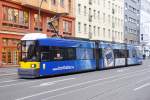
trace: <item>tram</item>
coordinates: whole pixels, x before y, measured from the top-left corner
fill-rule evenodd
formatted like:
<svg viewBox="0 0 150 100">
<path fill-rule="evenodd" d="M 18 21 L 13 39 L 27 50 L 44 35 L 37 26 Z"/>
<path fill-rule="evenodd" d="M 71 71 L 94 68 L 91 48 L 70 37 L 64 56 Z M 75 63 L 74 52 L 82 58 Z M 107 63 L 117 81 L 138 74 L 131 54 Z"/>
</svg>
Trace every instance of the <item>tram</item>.
<svg viewBox="0 0 150 100">
<path fill-rule="evenodd" d="M 78 39 L 53 38 L 47 38 L 45 34 L 39 33 L 32 33 L 24 36 L 21 40 L 21 47 L 20 49 L 21 53 L 21 57 L 20 66 L 18 69 L 18 74 L 20 78 L 35 78 L 44 76 L 57 75 L 72 73 L 79 72 L 89 71 L 100 70 L 109 68 L 113 68 L 126 66 L 133 65 L 142 64 L 142 55 L 138 52 L 140 52 L 137 47 L 138 46 L 124 44 L 107 42 L 103 41 L 94 41 Z"/>
</svg>

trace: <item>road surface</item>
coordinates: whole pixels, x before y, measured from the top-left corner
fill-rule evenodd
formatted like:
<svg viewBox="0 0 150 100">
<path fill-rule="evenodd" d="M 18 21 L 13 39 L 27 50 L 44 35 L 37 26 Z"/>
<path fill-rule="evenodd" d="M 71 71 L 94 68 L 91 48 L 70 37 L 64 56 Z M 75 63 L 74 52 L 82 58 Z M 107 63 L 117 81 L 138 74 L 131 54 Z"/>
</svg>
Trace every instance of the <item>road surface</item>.
<svg viewBox="0 0 150 100">
<path fill-rule="evenodd" d="M 99 71 L 85 73 L 69 75 L 64 76 L 54 77 L 35 79 L 19 79 L 17 75 L 17 69 L 15 68 L 1 68 L 0 71 L 0 100 L 150 100 L 150 60 L 145 60 L 147 61 L 144 61 L 143 65 L 134 66 L 122 68 L 113 69 L 109 70 Z"/>
</svg>

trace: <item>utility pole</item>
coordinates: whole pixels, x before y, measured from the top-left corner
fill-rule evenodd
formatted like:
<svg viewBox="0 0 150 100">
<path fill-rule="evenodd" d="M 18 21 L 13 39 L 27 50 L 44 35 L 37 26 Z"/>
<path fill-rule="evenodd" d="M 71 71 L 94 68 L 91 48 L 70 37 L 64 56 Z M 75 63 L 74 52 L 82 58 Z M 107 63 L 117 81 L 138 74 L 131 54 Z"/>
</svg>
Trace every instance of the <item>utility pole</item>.
<svg viewBox="0 0 150 100">
<path fill-rule="evenodd" d="M 59 33 L 55 28 L 53 24 L 53 22 L 57 20 L 62 16 L 68 15 L 68 13 L 57 13 L 56 15 L 51 18 L 48 22 L 49 27 L 53 29 L 55 34 L 56 34 L 56 37 L 59 37 Z"/>
<path fill-rule="evenodd" d="M 40 20 L 41 16 L 40 18 L 41 14 L 41 7 L 44 0 L 39 0 L 39 4 L 38 15 L 38 30 L 40 33 Z M 46 1 L 47 0 L 45 0 L 45 1 Z"/>
</svg>

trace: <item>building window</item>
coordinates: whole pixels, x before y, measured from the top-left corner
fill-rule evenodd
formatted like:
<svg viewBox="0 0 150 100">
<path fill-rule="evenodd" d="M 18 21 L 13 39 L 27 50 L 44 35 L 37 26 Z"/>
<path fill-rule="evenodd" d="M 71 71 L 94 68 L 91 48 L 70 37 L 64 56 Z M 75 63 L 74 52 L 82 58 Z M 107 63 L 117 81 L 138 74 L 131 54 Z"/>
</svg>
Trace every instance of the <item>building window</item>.
<svg viewBox="0 0 150 100">
<path fill-rule="evenodd" d="M 84 24 L 84 33 L 87 33 L 87 24 Z"/>
<path fill-rule="evenodd" d="M 108 28 L 108 35 L 110 39 L 111 37 L 110 28 L 109 30 Z"/>
<path fill-rule="evenodd" d="M 141 34 L 141 38 L 142 42 L 144 39 L 143 38 L 143 34 Z"/>
<path fill-rule="evenodd" d="M 54 5 L 56 5 L 56 0 L 51 0 L 51 4 Z"/>
<path fill-rule="evenodd" d="M 105 2 L 107 1 L 103 0 L 103 7 L 105 7 Z"/>
<path fill-rule="evenodd" d="M 100 27 L 98 27 L 98 36 L 100 36 Z"/>
<path fill-rule="evenodd" d="M 95 36 L 96 34 L 96 26 L 93 27 L 94 33 Z"/>
<path fill-rule="evenodd" d="M 92 38 L 92 27 L 93 26 L 89 25 L 89 38 Z"/>
<path fill-rule="evenodd" d="M 105 28 L 103 28 L 103 35 L 105 38 Z"/>
<path fill-rule="evenodd" d="M 34 14 L 34 24 L 35 30 L 42 31 L 42 19 L 40 15 L 40 18 L 38 18 L 38 14 Z M 39 27 L 40 29 L 41 30 L 38 29 Z"/>
<path fill-rule="evenodd" d="M 60 0 L 60 4 L 63 8 L 64 6 L 64 0 Z"/>
<path fill-rule="evenodd" d="M 71 36 L 72 30 L 72 23 L 69 21 L 65 21 L 67 20 L 63 21 L 63 29 L 64 33 L 70 34 Z"/>
<path fill-rule="evenodd" d="M 78 4 L 78 12 L 80 15 L 81 11 L 81 4 Z"/>
<path fill-rule="evenodd" d="M 92 34 L 92 27 L 93 26 L 89 25 L 89 34 Z"/>
<path fill-rule="evenodd" d="M 100 5 L 100 0 L 97 0 L 98 3 L 96 4 Z"/>
<path fill-rule="evenodd" d="M 112 16 L 112 28 L 115 28 L 115 23 L 114 16 Z"/>
<path fill-rule="evenodd" d="M 125 2 L 125 7 L 128 8 L 128 4 L 126 3 Z"/>
<path fill-rule="evenodd" d="M 98 11 L 98 20 L 100 20 L 100 11 Z"/>
<path fill-rule="evenodd" d="M 110 9 L 110 1 L 108 1 L 108 9 Z"/>
<path fill-rule="evenodd" d="M 94 10 L 94 19 L 96 19 L 96 10 Z"/>
<path fill-rule="evenodd" d="M 108 22 L 110 25 L 110 15 L 108 15 Z"/>
<path fill-rule="evenodd" d="M 4 20 L 9 21 L 16 23 L 18 18 L 17 19 L 18 15 L 18 10 L 8 7 L 4 7 Z"/>
<path fill-rule="evenodd" d="M 103 13 L 103 23 L 105 23 L 105 13 Z"/>
<path fill-rule="evenodd" d="M 69 8 L 68 6 L 69 10 L 69 13 L 72 13 L 72 5 L 71 0 L 69 0 L 69 5 L 68 3 Z"/>
<path fill-rule="evenodd" d="M 86 16 L 87 10 L 86 6 L 84 6 L 84 16 Z"/>
<path fill-rule="evenodd" d="M 89 4 L 92 5 L 92 1 L 94 0 L 89 0 Z"/>
<path fill-rule="evenodd" d="M 78 31 L 80 34 L 81 30 L 81 24 L 82 23 L 78 22 Z"/>
<path fill-rule="evenodd" d="M 4 6 L 3 9 L 3 26 L 10 26 L 20 28 L 28 28 L 29 20 L 29 12 L 27 11 L 25 11 L 13 8 Z"/>
</svg>

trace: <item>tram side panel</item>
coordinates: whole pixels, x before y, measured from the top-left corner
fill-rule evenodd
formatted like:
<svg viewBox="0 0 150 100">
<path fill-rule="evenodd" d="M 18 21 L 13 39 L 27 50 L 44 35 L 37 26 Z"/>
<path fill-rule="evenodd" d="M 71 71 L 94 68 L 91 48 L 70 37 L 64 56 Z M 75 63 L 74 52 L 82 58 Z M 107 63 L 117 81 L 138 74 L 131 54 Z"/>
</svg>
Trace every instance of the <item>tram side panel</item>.
<svg viewBox="0 0 150 100">
<path fill-rule="evenodd" d="M 128 45 L 130 46 L 128 46 L 129 54 L 128 61 L 128 65 L 133 65 L 142 64 L 142 55 L 138 53 L 138 51 L 135 47 L 135 46 Z"/>
<path fill-rule="evenodd" d="M 114 66 L 114 55 L 112 45 L 109 43 L 100 43 L 99 46 L 100 57 L 99 62 L 99 68 L 102 69 L 113 68 Z"/>
<path fill-rule="evenodd" d="M 74 48 L 75 50 L 74 49 L 75 54 L 74 52 L 75 56 L 74 54 L 75 58 L 74 59 L 70 59 L 64 60 L 66 59 L 60 59 L 52 61 L 45 62 L 41 62 L 40 72 L 40 76 L 49 75 L 55 75 L 68 73 L 79 72 L 85 71 L 96 70 L 96 61 L 93 54 L 94 54 L 93 51 L 93 49 L 83 48 Z M 68 54 L 69 56 L 69 51 Z M 65 58 L 65 55 L 64 56 Z"/>
<path fill-rule="evenodd" d="M 125 66 L 125 62 L 126 64 L 125 59 L 125 50 L 123 49 L 114 49 L 115 63 L 115 67 L 118 67 Z"/>
</svg>

